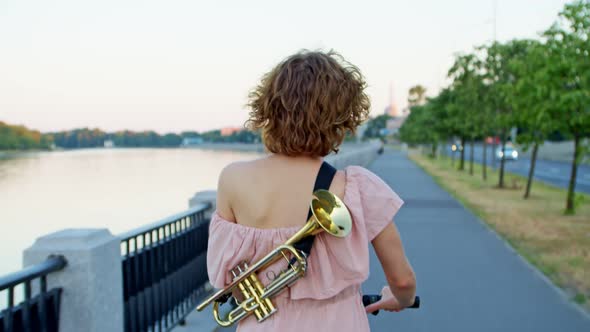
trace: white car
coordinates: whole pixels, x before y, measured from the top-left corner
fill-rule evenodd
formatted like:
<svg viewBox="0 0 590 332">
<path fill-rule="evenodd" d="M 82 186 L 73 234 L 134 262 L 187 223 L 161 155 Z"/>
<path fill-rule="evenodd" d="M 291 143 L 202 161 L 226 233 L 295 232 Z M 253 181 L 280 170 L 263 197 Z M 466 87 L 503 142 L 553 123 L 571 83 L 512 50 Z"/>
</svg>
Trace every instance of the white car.
<svg viewBox="0 0 590 332">
<path fill-rule="evenodd" d="M 497 158 L 501 159 L 503 158 L 506 160 L 517 160 L 519 155 L 517 150 L 512 147 L 506 146 L 504 151 L 503 152 L 501 147 L 496 150 L 496 154 Z"/>
</svg>

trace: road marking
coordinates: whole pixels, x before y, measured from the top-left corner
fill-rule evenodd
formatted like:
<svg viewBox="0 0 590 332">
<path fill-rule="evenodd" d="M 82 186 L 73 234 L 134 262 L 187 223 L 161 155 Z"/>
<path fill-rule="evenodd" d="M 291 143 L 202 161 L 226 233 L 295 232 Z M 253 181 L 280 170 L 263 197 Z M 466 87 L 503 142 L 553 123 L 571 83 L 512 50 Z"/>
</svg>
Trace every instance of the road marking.
<svg viewBox="0 0 590 332">
<path fill-rule="evenodd" d="M 569 180 L 569 174 L 567 175 L 563 174 L 562 176 L 556 176 L 555 174 L 542 171 L 539 171 L 535 170 L 535 176 L 539 176 L 541 177 L 543 176 L 551 180 L 568 182 Z M 578 184 L 586 185 L 590 185 L 590 181 L 585 180 L 580 177 L 577 177 L 576 182 Z"/>
<path fill-rule="evenodd" d="M 546 172 L 544 171 L 535 170 L 534 175 L 537 176 L 542 176 L 553 180 L 562 181 L 567 181 L 569 178 L 566 176 L 556 176 L 555 174 Z"/>
</svg>

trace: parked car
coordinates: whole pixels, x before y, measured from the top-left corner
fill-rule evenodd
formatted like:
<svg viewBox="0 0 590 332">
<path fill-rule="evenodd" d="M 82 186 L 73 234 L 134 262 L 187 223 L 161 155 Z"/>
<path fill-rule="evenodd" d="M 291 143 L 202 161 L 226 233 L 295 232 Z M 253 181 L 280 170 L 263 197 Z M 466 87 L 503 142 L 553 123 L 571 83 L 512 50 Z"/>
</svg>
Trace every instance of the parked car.
<svg viewBox="0 0 590 332">
<path fill-rule="evenodd" d="M 497 158 L 501 159 L 503 158 L 506 160 L 517 160 L 519 155 L 518 151 L 513 147 L 511 146 L 506 146 L 504 151 L 503 152 L 501 147 L 496 150 L 496 154 Z"/>
<path fill-rule="evenodd" d="M 452 152 L 459 152 L 463 150 L 463 146 L 459 143 L 454 143 L 456 144 L 452 144 L 451 148 Z"/>
</svg>

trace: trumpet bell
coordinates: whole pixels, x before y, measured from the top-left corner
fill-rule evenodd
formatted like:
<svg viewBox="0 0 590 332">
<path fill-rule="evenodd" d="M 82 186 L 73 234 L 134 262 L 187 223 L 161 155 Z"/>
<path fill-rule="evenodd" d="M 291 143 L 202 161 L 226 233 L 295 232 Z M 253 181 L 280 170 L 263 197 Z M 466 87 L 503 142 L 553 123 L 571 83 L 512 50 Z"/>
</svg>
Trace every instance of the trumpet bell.
<svg viewBox="0 0 590 332">
<path fill-rule="evenodd" d="M 334 236 L 339 237 L 344 237 L 349 234 L 352 228 L 352 220 L 350 213 L 345 205 L 337 196 L 326 190 L 321 189 L 314 192 L 311 204 L 311 210 L 321 229 Z M 318 233 L 322 230 L 318 229 Z"/>
</svg>

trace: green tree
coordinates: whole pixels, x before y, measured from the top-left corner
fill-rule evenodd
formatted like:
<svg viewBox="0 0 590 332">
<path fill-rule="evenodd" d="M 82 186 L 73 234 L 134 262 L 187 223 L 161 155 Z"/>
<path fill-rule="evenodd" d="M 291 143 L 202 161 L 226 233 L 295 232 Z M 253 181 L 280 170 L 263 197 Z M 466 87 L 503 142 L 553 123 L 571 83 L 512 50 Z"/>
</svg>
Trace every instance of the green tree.
<svg viewBox="0 0 590 332">
<path fill-rule="evenodd" d="M 543 34 L 546 40 L 548 59 L 545 71 L 548 78 L 548 100 L 550 115 L 556 123 L 560 125 L 559 129 L 568 133 L 574 138 L 574 153 L 572 161 L 565 213 L 575 213 L 575 188 L 578 166 L 584 150 L 583 139 L 590 136 L 590 0 L 579 0 L 566 5 L 560 14 L 557 22 Z"/>
<path fill-rule="evenodd" d="M 481 128 L 483 120 L 483 115 L 481 114 L 482 104 L 481 97 L 483 88 L 483 78 L 480 74 L 481 68 L 480 61 L 475 54 L 457 55 L 453 65 L 449 71 L 448 76 L 453 79 L 452 86 L 453 90 L 453 104 L 452 111 L 454 119 L 454 125 L 461 139 L 461 144 L 463 148 L 461 151 L 460 171 L 464 169 L 464 149 L 467 138 L 470 143 L 470 166 L 469 173 L 473 176 L 474 152 L 474 140 L 481 136 Z"/>
<path fill-rule="evenodd" d="M 502 152 L 505 150 L 509 132 L 512 127 L 515 127 L 517 121 L 514 112 L 512 102 L 514 100 L 516 92 L 515 85 L 518 80 L 518 73 L 510 63 L 512 61 L 518 61 L 518 59 L 526 56 L 527 50 L 529 45 L 527 41 L 517 40 L 513 40 L 503 44 L 495 42 L 485 48 L 485 56 L 483 60 L 484 77 L 486 84 L 493 115 L 495 119 L 494 124 L 500 135 Z M 498 187 L 504 188 L 504 181 L 505 158 L 501 158 Z"/>
<path fill-rule="evenodd" d="M 11 125 L 0 121 L 0 150 L 18 150 L 41 149 L 46 149 L 50 148 L 52 142 L 50 137 L 45 137 L 38 131 L 29 129 L 20 125 Z"/>
<path fill-rule="evenodd" d="M 367 127 L 364 133 L 363 138 L 384 138 L 383 131 L 386 127 L 387 121 L 393 117 L 387 114 L 383 114 L 374 118 L 370 118 L 367 123 Z"/>
<path fill-rule="evenodd" d="M 410 88 L 408 94 L 408 103 L 410 107 L 421 105 L 423 105 L 426 101 L 426 88 L 421 85 L 415 85 Z"/>
<path fill-rule="evenodd" d="M 222 140 L 221 131 L 219 130 L 211 130 L 213 131 L 208 131 L 201 134 L 201 137 L 207 142 L 221 142 Z"/>
<path fill-rule="evenodd" d="M 184 131 L 179 135 L 182 136 L 184 138 L 197 138 L 202 136 L 198 133 L 199 132 L 194 131 Z"/>
<path fill-rule="evenodd" d="M 449 115 L 449 106 L 452 92 L 448 89 L 443 89 L 439 95 L 433 98 L 428 99 L 425 104 L 412 107 L 410 114 L 400 129 L 399 136 L 402 141 L 412 145 L 429 145 L 431 150 L 430 156 L 436 159 L 438 147 L 441 142 L 445 142 L 455 134 L 455 129 L 451 126 L 455 123 L 448 121 Z"/>
<path fill-rule="evenodd" d="M 526 199 L 530 196 L 539 146 L 543 144 L 549 134 L 556 130 L 556 124 L 550 115 L 550 104 L 546 102 L 550 97 L 550 89 L 552 77 L 547 72 L 549 57 L 547 45 L 535 40 L 523 40 L 522 43 L 528 43 L 526 54 L 520 58 L 513 59 L 509 64 L 518 75 L 519 79 L 516 83 L 516 92 L 512 97 L 511 105 L 515 112 L 516 120 L 520 131 L 517 140 L 527 151 L 532 145 L 532 152 L 524 198 Z"/>
<path fill-rule="evenodd" d="M 434 110 L 430 104 L 418 106 L 413 107 L 411 112 L 406 120 L 400 129 L 399 134 L 400 139 L 405 142 L 412 145 L 429 145 L 431 148 L 430 156 L 435 159 L 436 155 L 437 145 L 439 140 L 437 132 L 433 128 L 437 119 L 432 110 Z"/>
<path fill-rule="evenodd" d="M 444 89 L 435 97 L 427 100 L 427 104 L 434 119 L 432 126 L 427 130 L 432 130 L 436 133 L 436 137 L 443 145 L 444 148 L 447 142 L 456 135 L 456 131 L 453 126 L 454 122 L 449 120 L 450 113 L 449 109 L 449 105 L 451 105 L 452 92 L 448 89 Z"/>
</svg>

